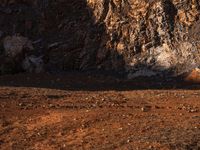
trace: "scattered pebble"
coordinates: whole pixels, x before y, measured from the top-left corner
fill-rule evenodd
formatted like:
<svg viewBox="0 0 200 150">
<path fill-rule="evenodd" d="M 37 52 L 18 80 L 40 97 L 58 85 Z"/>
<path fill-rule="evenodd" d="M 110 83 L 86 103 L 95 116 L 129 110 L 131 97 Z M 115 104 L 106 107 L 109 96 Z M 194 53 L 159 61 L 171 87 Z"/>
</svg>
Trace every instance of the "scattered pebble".
<svg viewBox="0 0 200 150">
<path fill-rule="evenodd" d="M 142 112 L 147 112 L 151 110 L 151 106 L 145 106 L 141 108 Z"/>
</svg>

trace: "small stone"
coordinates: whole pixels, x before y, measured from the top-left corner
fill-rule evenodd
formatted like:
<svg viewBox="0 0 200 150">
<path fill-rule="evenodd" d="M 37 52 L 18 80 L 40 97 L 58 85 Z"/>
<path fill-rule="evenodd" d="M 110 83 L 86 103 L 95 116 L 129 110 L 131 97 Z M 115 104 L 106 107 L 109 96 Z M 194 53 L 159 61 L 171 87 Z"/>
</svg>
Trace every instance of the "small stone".
<svg viewBox="0 0 200 150">
<path fill-rule="evenodd" d="M 149 149 L 155 148 L 151 145 L 150 144 Z"/>
<path fill-rule="evenodd" d="M 194 113 L 199 112 L 195 109 L 192 109 L 187 112 L 191 113 Z"/>
<path fill-rule="evenodd" d="M 50 108 L 55 107 L 53 104 L 49 104 L 49 106 Z"/>
<path fill-rule="evenodd" d="M 155 109 L 160 109 L 160 107 L 156 105 L 155 104 Z"/>
<path fill-rule="evenodd" d="M 142 112 L 147 112 L 151 110 L 151 106 L 145 106 L 141 108 Z"/>
<path fill-rule="evenodd" d="M 20 106 L 21 106 L 24 104 L 22 103 L 17 104 Z"/>
<path fill-rule="evenodd" d="M 120 129 L 119 127 L 119 130 L 123 130 L 122 126 Z"/>
</svg>

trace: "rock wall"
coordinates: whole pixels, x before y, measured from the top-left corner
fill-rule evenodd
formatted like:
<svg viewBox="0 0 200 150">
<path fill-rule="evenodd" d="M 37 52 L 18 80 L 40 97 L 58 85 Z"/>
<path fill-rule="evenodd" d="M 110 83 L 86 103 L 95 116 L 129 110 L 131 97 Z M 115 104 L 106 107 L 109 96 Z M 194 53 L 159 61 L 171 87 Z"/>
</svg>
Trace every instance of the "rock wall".
<svg viewBox="0 0 200 150">
<path fill-rule="evenodd" d="M 0 21 L 1 53 L 0 57 L 4 58 L 12 66 L 13 64 L 17 65 L 19 69 L 33 72 L 38 64 L 34 61 L 27 61 L 27 56 L 39 61 L 43 68 L 38 70 L 54 71 L 79 70 L 101 69 L 104 70 L 114 70 L 128 72 L 130 78 L 143 75 L 158 74 L 162 73 L 174 75 L 178 75 L 198 67 L 200 63 L 199 24 L 200 0 L 75 0 L 7 0 L 1 0 L 0 7 Z M 32 41 L 33 50 L 22 50 L 23 54 L 20 59 L 14 59 L 6 54 L 6 47 L 4 43 L 8 36 L 25 37 Z M 1 68 L 6 68 L 7 63 L 1 62 Z M 29 62 L 28 66 L 25 62 Z"/>
<path fill-rule="evenodd" d="M 194 33 L 198 34 L 199 6 L 199 0 L 133 0 L 123 0 L 97 1 L 92 0 L 88 3 L 94 12 L 95 19 L 98 22 L 103 22 L 106 27 L 106 32 L 109 37 L 107 41 L 109 49 L 113 49 L 123 58 L 126 70 L 131 73 L 129 77 L 152 74 L 152 70 L 155 72 L 165 71 L 167 73 L 171 73 L 174 75 L 178 75 L 188 71 L 191 69 L 199 66 L 199 54 L 198 41 L 193 39 L 191 33 L 195 25 L 197 29 Z M 102 56 L 102 47 L 98 51 Z M 112 66 L 118 68 L 114 64 Z M 104 59 L 101 56 L 100 59 Z"/>
</svg>

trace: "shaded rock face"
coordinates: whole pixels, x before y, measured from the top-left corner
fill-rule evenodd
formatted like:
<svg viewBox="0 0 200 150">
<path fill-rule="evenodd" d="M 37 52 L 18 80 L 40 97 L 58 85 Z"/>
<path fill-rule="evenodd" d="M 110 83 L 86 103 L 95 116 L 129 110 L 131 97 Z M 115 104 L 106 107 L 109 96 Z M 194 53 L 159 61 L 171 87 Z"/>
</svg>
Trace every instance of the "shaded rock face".
<svg viewBox="0 0 200 150">
<path fill-rule="evenodd" d="M 187 71 L 192 68 L 198 67 L 199 63 L 199 52 L 197 40 L 191 40 L 191 36 L 188 35 L 199 18 L 199 1 L 195 0 L 160 0 L 155 1 L 139 0 L 114 0 L 109 2 L 103 6 L 109 8 L 107 9 L 98 8 L 98 3 L 103 3 L 103 2 L 90 1 L 89 5 L 94 9 L 95 21 L 104 22 L 106 28 L 106 32 L 109 36 L 108 42 L 112 41 L 109 46 L 110 49 L 114 49 L 117 53 L 123 57 L 126 70 L 131 73 L 134 73 L 147 68 L 158 72 L 163 71 L 173 73 L 173 75 L 177 75 Z M 101 47 L 98 52 L 102 53 Z"/>
<path fill-rule="evenodd" d="M 39 58 L 43 58 L 45 70 L 54 71 L 102 69 L 103 70 L 114 70 L 126 72 L 133 75 L 139 71 L 144 73 L 150 71 L 152 75 L 162 72 L 178 75 L 196 68 L 200 66 L 199 57 L 200 49 L 198 32 L 199 30 L 199 24 L 200 0 L 75 0 L 10 0 L 1 0 L 0 9 L 0 27 L 2 40 L 7 35 L 20 35 L 29 38 L 32 42 L 36 54 Z M 2 55 L 6 52 L 2 49 Z"/>
</svg>

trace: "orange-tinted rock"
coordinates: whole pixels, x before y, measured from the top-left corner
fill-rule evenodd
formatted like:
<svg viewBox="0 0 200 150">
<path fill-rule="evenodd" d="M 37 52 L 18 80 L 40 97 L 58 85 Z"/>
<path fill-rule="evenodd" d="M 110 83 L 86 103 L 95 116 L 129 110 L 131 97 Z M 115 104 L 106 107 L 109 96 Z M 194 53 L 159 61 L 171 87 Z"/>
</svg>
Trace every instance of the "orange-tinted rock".
<svg viewBox="0 0 200 150">
<path fill-rule="evenodd" d="M 200 69 L 195 69 L 193 70 L 186 76 L 184 80 L 188 82 L 195 83 L 200 83 Z"/>
</svg>

